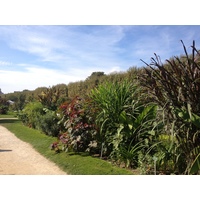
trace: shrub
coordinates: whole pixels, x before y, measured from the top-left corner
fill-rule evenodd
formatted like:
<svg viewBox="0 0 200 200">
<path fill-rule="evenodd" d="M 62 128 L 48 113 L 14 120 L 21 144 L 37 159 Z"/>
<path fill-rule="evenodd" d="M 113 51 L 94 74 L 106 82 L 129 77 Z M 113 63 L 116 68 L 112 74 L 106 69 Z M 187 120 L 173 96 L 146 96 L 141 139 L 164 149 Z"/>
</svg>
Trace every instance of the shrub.
<svg viewBox="0 0 200 200">
<path fill-rule="evenodd" d="M 22 121 L 25 125 L 30 126 L 28 127 L 39 129 L 39 127 L 41 116 L 45 114 L 44 110 L 43 109 L 43 105 L 39 102 L 31 102 L 27 104 L 23 110 L 18 113 L 18 116 Z"/>
<path fill-rule="evenodd" d="M 62 131 L 63 129 L 62 124 L 58 124 L 58 123 L 60 119 L 57 115 L 57 113 L 56 111 L 52 111 L 48 109 L 43 107 L 43 105 L 39 102 L 29 102 L 22 111 L 18 113 L 19 118 L 21 119 L 23 123 L 31 128 L 37 129 L 50 136 L 58 136 L 61 130 Z"/>
<path fill-rule="evenodd" d="M 57 137 L 62 129 L 61 125 L 57 123 L 60 121 L 59 120 L 58 116 L 57 116 L 55 111 L 52 111 L 47 109 L 43 109 L 45 112 L 45 114 L 40 116 L 39 119 L 38 127 L 41 131 L 50 136 L 52 136 Z"/>
<path fill-rule="evenodd" d="M 66 131 L 63 135 L 62 133 L 59 137 L 59 140 L 62 145 L 63 150 L 84 151 L 89 150 L 93 147 L 88 145 L 90 144 L 90 143 L 93 139 L 97 131 L 96 131 L 94 123 L 94 120 L 91 114 L 92 113 L 92 109 L 89 105 L 89 101 L 84 99 L 77 96 L 69 102 L 62 104 L 60 108 L 62 112 L 63 116 L 62 120 L 59 123 L 64 125 Z"/>
<path fill-rule="evenodd" d="M 0 97 L 0 114 L 7 114 L 7 113 L 9 109 L 9 104 L 6 99 Z"/>
</svg>

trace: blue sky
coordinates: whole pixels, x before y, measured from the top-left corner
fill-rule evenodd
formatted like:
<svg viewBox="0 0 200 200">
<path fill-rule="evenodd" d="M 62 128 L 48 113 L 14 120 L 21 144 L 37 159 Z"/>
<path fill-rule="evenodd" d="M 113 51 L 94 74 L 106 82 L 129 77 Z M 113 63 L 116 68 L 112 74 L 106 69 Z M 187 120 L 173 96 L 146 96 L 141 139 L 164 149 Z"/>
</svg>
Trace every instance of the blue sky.
<svg viewBox="0 0 200 200">
<path fill-rule="evenodd" d="M 141 26 L 137 25 L 112 25 L 92 25 L 88 26 L 84 25 L 57 25 L 51 26 L 47 25 L 43 26 L 25 25 L 18 26 L 14 25 L 0 25 L 0 87 L 4 93 L 16 91 L 21 91 L 25 89 L 33 90 L 39 87 L 45 86 L 47 87 L 61 83 L 67 83 L 86 79 L 92 72 L 98 71 L 102 71 L 108 74 L 115 71 L 125 71 L 134 66 L 141 67 L 145 65 L 139 60 L 141 59 L 150 64 L 150 58 L 156 53 L 160 56 L 162 61 L 173 56 L 179 55 L 184 53 L 180 40 L 183 40 L 189 53 L 191 50 L 192 41 L 196 40 L 196 47 L 200 49 L 200 26 L 186 26 L 164 25 L 160 26 L 152 25 Z"/>
</svg>

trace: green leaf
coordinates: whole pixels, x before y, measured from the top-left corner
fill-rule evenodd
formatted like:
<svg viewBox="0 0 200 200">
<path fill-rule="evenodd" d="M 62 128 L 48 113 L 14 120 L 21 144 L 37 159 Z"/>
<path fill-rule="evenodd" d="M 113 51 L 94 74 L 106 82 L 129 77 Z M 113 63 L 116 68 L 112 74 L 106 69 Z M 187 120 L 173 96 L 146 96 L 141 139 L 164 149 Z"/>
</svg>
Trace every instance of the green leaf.
<svg viewBox="0 0 200 200">
<path fill-rule="evenodd" d="M 189 174 L 193 174 L 197 173 L 200 169 L 200 153 L 199 153 L 192 164 L 192 166 L 189 172 Z"/>
<path fill-rule="evenodd" d="M 125 123 L 127 119 L 126 114 L 126 112 L 125 111 L 121 112 L 121 113 L 119 117 L 120 122 Z"/>
<path fill-rule="evenodd" d="M 200 117 L 197 115 L 193 113 L 192 114 L 191 120 L 193 124 L 199 128 L 200 128 Z"/>
<path fill-rule="evenodd" d="M 175 110 L 175 114 L 179 116 L 181 118 L 186 122 L 190 122 L 192 123 L 199 128 L 200 128 L 200 118 L 199 116 L 195 114 L 190 111 L 188 111 L 184 109 L 180 109 L 176 108 Z"/>
<path fill-rule="evenodd" d="M 120 124 L 119 128 L 117 130 L 117 134 L 120 135 L 121 131 L 124 129 L 124 125 L 122 124 Z"/>
<path fill-rule="evenodd" d="M 149 120 L 149 118 L 152 119 L 155 117 L 156 113 L 157 106 L 155 105 L 150 105 L 146 107 L 143 109 L 143 110 L 136 119 L 134 123 L 136 126 L 140 125 L 143 121 L 144 120 Z"/>
<path fill-rule="evenodd" d="M 153 136 L 155 136 L 155 132 L 156 131 L 152 130 L 147 133 Z"/>
<path fill-rule="evenodd" d="M 129 124 L 128 125 L 129 129 L 132 130 L 133 129 L 133 125 Z"/>
</svg>

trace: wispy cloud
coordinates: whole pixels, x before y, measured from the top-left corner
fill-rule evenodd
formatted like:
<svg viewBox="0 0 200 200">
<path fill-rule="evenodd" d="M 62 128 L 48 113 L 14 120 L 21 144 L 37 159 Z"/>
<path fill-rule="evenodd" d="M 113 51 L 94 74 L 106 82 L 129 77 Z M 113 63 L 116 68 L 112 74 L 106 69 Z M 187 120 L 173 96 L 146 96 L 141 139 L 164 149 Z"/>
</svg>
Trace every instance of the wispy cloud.
<svg viewBox="0 0 200 200">
<path fill-rule="evenodd" d="M 4 61 L 0 60 L 0 66 L 8 66 L 12 65 L 12 63 L 7 61 Z"/>
<path fill-rule="evenodd" d="M 123 50 L 116 44 L 125 36 L 126 27 L 122 26 L 49 26 L 20 26 L 8 27 L 6 26 L 1 28 L 0 36 L 4 36 L 10 48 L 18 50 L 30 55 L 36 56 L 33 63 L 43 62 L 47 65 L 54 63 L 58 69 L 69 71 L 81 69 L 83 75 L 85 71 L 91 71 L 97 69 L 107 72 L 113 71 L 111 69 L 117 66 L 123 70 L 125 64 L 121 62 L 120 57 L 115 56 Z"/>
</svg>

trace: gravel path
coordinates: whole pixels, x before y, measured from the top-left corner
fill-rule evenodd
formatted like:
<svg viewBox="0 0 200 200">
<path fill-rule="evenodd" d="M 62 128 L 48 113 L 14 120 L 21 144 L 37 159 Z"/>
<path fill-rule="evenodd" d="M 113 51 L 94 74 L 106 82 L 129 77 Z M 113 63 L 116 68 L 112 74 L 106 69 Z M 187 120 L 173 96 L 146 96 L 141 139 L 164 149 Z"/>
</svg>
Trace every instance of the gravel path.
<svg viewBox="0 0 200 200">
<path fill-rule="evenodd" d="M 8 131 L 5 127 L 1 126 L 0 127 L 0 175 L 66 175 L 66 173 L 60 169 L 55 164 L 44 157 L 35 150 L 33 148 L 31 145 L 18 139 L 12 132 Z"/>
</svg>

